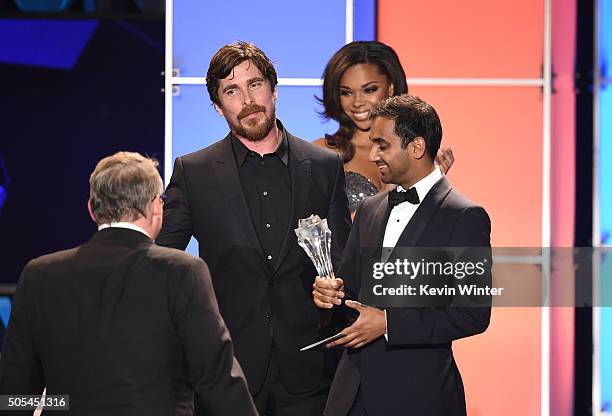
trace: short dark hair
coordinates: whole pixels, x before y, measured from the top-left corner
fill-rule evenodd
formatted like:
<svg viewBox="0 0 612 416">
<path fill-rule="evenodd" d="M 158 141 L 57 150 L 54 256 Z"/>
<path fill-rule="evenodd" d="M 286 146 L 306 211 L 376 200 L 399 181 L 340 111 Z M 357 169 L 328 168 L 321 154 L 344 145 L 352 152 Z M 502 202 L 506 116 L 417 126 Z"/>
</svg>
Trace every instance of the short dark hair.
<svg viewBox="0 0 612 416">
<path fill-rule="evenodd" d="M 206 77 L 207 88 L 211 102 L 220 105 L 218 91 L 220 80 L 226 78 L 233 70 L 238 65 L 247 60 L 251 61 L 259 70 L 263 76 L 270 84 L 273 91 L 278 83 L 277 74 L 272 62 L 264 53 L 252 43 L 241 41 L 223 46 L 213 57 L 210 62 Z"/>
<path fill-rule="evenodd" d="M 325 106 L 321 114 L 326 118 L 336 120 L 339 124 L 339 129 L 334 135 L 326 137 L 326 142 L 330 147 L 338 149 L 342 155 L 345 162 L 351 160 L 355 151 L 351 139 L 355 131 L 356 127 L 349 117 L 343 111 L 340 100 L 340 81 L 346 70 L 354 65 L 370 63 L 376 65 L 381 73 L 386 75 L 394 87 L 394 95 L 404 94 L 408 92 L 406 77 L 397 54 L 389 45 L 376 41 L 355 41 L 345 45 L 334 54 L 326 66 L 323 75 L 323 97 L 316 100 Z"/>
<path fill-rule="evenodd" d="M 388 97 L 376 105 L 369 115 L 372 120 L 378 117 L 383 117 L 395 120 L 395 125 L 394 132 L 401 138 L 402 148 L 406 148 L 411 141 L 418 137 L 422 137 L 426 143 L 426 149 L 433 162 L 439 149 L 442 138 L 442 129 L 440 120 L 438 114 L 432 106 L 417 96 L 413 96 L 406 94 L 398 96 Z"/>
</svg>

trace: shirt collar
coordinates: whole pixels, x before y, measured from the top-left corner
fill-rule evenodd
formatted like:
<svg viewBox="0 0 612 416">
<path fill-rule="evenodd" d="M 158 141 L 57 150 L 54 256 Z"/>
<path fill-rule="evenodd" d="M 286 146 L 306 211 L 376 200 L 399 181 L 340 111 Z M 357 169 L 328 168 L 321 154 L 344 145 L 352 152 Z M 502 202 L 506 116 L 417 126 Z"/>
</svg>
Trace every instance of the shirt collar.
<svg viewBox="0 0 612 416">
<path fill-rule="evenodd" d="M 132 223 L 128 222 L 113 222 L 109 223 L 105 223 L 98 226 L 98 231 L 108 228 L 122 228 L 134 230 L 144 234 L 149 238 L 151 238 L 151 236 L 142 228 Z"/>
<path fill-rule="evenodd" d="M 443 176 L 438 166 L 436 165 L 433 171 L 428 175 L 420 180 L 415 184 L 413 186 L 416 190 L 419 197 L 419 201 L 423 201 L 425 197 L 431 189 Z M 400 185 L 396 188 L 400 192 L 405 192 L 406 190 Z"/>
<path fill-rule="evenodd" d="M 277 118 L 277 126 L 281 134 L 281 140 L 277 148 L 273 154 L 280 158 L 280 159 L 286 167 L 288 164 L 288 142 L 287 133 L 283 126 L 281 122 Z M 235 135 L 231 134 L 231 141 L 233 150 L 238 166 L 242 166 L 246 160 L 247 157 L 251 151 L 238 139 Z"/>
</svg>

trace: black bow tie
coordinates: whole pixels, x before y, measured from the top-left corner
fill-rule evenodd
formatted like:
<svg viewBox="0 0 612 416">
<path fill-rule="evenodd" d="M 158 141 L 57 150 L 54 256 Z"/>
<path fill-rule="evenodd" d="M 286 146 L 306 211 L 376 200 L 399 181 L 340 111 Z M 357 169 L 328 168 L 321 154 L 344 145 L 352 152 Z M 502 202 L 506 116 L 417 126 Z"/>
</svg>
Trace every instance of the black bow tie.
<svg viewBox="0 0 612 416">
<path fill-rule="evenodd" d="M 401 192 L 396 189 L 388 193 L 388 203 L 392 208 L 403 202 L 409 202 L 412 204 L 419 204 L 420 200 L 416 189 L 413 187 L 406 191 Z"/>
</svg>

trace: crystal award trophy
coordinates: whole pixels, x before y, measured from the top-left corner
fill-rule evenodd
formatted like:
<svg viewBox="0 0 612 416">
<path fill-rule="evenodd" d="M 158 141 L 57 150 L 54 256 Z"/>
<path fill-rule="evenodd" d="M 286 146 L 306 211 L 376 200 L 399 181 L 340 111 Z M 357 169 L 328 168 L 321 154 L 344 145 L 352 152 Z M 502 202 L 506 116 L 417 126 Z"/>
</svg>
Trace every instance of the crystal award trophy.
<svg viewBox="0 0 612 416">
<path fill-rule="evenodd" d="M 298 220 L 298 226 L 295 230 L 297 237 L 298 243 L 304 250 L 314 264 L 318 274 L 320 277 L 330 279 L 335 278 L 331 258 L 331 237 L 332 233 L 329 228 L 327 223 L 327 219 L 322 219 L 317 215 L 312 214 L 309 218 Z M 316 347 L 322 346 L 337 339 L 341 338 L 344 334 L 338 333 L 330 337 L 315 342 L 300 349 L 300 351 L 306 351 Z"/>
<path fill-rule="evenodd" d="M 297 237 L 298 243 L 305 251 L 313 263 L 320 277 L 325 278 L 335 278 L 332 266 L 331 255 L 331 232 L 327 223 L 327 219 L 322 219 L 317 215 L 312 214 L 309 218 L 298 220 L 298 226 L 295 230 Z"/>
</svg>

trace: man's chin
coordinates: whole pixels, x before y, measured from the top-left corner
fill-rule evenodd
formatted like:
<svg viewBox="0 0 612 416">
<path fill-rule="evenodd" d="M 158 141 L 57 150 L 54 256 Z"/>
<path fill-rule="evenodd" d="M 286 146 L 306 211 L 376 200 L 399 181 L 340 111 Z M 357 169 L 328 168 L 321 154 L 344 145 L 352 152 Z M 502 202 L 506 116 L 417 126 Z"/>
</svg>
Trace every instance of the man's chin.
<svg viewBox="0 0 612 416">
<path fill-rule="evenodd" d="M 257 142 L 261 141 L 266 138 L 269 133 L 272 129 L 266 129 L 265 124 L 256 128 L 243 126 L 236 132 L 239 136 L 243 137 L 249 141 L 253 142 Z"/>
</svg>

